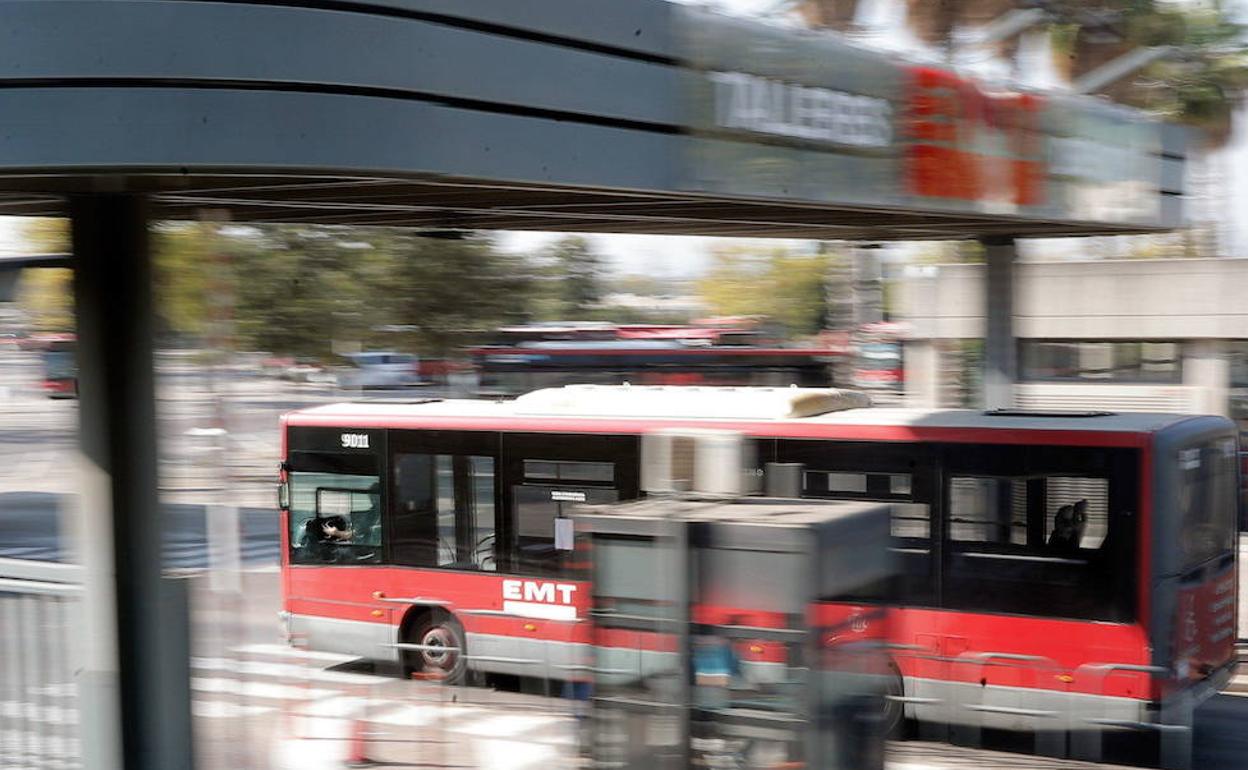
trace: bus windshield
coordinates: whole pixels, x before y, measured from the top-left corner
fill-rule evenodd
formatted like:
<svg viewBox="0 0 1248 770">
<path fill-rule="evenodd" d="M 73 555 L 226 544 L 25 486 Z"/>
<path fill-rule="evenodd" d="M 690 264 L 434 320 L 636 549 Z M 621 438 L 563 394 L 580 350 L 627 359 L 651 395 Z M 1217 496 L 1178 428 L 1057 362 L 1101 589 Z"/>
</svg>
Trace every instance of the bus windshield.
<svg viewBox="0 0 1248 770">
<path fill-rule="evenodd" d="M 308 452 L 294 452 L 292 456 L 290 476 L 290 530 L 291 560 L 295 563 L 375 563 L 381 560 L 380 480 L 373 458 Z"/>
</svg>

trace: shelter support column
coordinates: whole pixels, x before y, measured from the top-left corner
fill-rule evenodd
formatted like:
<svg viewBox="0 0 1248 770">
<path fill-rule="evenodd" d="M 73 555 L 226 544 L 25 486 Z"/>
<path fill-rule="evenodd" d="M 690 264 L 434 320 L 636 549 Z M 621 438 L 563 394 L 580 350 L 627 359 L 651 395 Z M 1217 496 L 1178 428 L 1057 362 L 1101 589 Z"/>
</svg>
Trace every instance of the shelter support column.
<svg viewBox="0 0 1248 770">
<path fill-rule="evenodd" d="M 1014 385 L 1017 379 L 1017 348 L 1014 333 L 1014 284 L 1017 248 L 1014 237 L 984 239 L 983 243 L 986 254 L 986 273 L 984 371 L 984 405 L 987 410 L 1013 407 Z"/>
<path fill-rule="evenodd" d="M 855 328 L 881 322 L 884 317 L 883 286 L 880 244 L 874 243 L 858 244 L 852 251 L 853 324 Z"/>
<path fill-rule="evenodd" d="M 1221 339 L 1198 339 L 1185 342 L 1182 349 L 1183 383 L 1194 391 L 1188 408 L 1194 412 L 1229 416 L 1229 395 L 1230 367 Z"/>
<path fill-rule="evenodd" d="M 85 583 L 82 670 L 78 678 L 83 708 L 83 750 L 88 770 L 186 770 L 192 766 L 189 685 L 189 639 L 184 582 L 161 580 L 162 521 L 157 500 L 156 412 L 154 399 L 152 269 L 145 198 L 120 192 L 71 196 L 70 207 L 75 274 L 74 287 L 79 343 L 80 438 L 83 481 L 75 547 L 83 562 Z"/>
<path fill-rule="evenodd" d="M 907 407 L 934 409 L 943 406 L 941 402 L 940 361 L 941 352 L 935 339 L 910 339 L 905 341 L 903 355 L 905 394 L 905 402 Z"/>
</svg>

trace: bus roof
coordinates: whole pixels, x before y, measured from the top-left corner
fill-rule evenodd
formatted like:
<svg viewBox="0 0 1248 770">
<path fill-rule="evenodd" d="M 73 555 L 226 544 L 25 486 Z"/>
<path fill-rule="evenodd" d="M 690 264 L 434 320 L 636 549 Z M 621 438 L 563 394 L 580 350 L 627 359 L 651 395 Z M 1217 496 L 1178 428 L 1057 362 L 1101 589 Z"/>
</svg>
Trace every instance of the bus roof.
<svg viewBox="0 0 1248 770">
<path fill-rule="evenodd" d="M 958 432 L 1027 432 L 1029 436 L 1046 433 L 1150 434 L 1197 417 L 1183 414 L 1086 412 L 1054 413 L 861 407 L 849 400 L 847 407 L 815 414 L 784 413 L 778 408 L 735 409 L 727 398 L 719 401 L 719 412 L 712 406 L 689 412 L 659 411 L 648 405 L 632 414 L 621 408 L 568 408 L 551 397 L 533 398 L 548 391 L 539 391 L 512 401 L 455 399 L 412 402 L 349 402 L 314 407 L 289 413 L 285 420 L 288 425 L 531 432 L 640 433 L 655 427 L 699 426 L 738 430 L 757 436 L 819 437 L 873 440 L 959 440 Z M 789 389 L 731 388 L 756 401 L 762 393 Z M 668 387 L 690 398 L 715 388 Z"/>
<path fill-rule="evenodd" d="M 539 354 L 555 356 L 594 355 L 629 355 L 664 354 L 686 355 L 692 358 L 701 356 L 722 355 L 747 357 L 788 356 L 842 356 L 844 351 L 829 347 L 786 347 L 739 345 L 733 344 L 691 345 L 672 340 L 653 339 L 626 339 L 622 340 L 563 340 L 533 341 L 504 345 L 488 345 L 471 348 L 470 353 L 483 356 Z"/>
</svg>

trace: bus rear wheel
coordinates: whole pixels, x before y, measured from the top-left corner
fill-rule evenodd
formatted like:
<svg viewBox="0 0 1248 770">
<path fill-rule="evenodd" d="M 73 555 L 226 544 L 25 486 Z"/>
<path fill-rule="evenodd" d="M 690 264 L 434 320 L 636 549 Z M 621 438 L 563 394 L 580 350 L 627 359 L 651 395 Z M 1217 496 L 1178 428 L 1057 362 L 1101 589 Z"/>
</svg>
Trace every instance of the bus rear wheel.
<svg viewBox="0 0 1248 770">
<path fill-rule="evenodd" d="M 450 684 L 462 684 L 466 676 L 465 639 L 462 627 L 447 613 L 434 613 L 416 621 L 404 640 L 421 648 L 403 651 L 404 669 L 406 677 L 437 679 Z"/>
<path fill-rule="evenodd" d="M 882 716 L 884 739 L 900 740 L 905 738 L 905 727 L 904 692 L 904 685 L 902 677 L 895 664 L 890 664 Z"/>
</svg>

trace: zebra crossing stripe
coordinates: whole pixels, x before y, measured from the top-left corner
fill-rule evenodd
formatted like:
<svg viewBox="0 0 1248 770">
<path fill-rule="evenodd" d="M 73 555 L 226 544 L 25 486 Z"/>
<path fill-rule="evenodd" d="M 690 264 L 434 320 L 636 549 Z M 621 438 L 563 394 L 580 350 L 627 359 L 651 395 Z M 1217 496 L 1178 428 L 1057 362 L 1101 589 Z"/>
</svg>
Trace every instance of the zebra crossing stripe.
<svg viewBox="0 0 1248 770">
<path fill-rule="evenodd" d="M 291 658 L 301 661 L 316 662 L 326 665 L 335 665 L 357 660 L 358 656 L 316 651 L 307 651 L 280 644 L 249 644 L 230 648 L 229 652 L 243 656 L 264 656 Z"/>
<path fill-rule="evenodd" d="M 495 714 L 469 723 L 454 722 L 448 727 L 457 732 L 500 738 L 516 736 L 556 725 L 565 725 L 570 723 L 571 717 L 524 715 Z"/>
<path fill-rule="evenodd" d="M 318 700 L 297 709 L 296 716 L 310 718 L 316 718 L 339 719 L 347 717 L 354 717 L 363 711 L 376 705 L 364 698 L 338 693 L 335 697 Z"/>
<path fill-rule="evenodd" d="M 0 702 L 0 716 L 9 719 L 50 724 L 76 724 L 78 720 L 78 712 L 76 708 L 67 708 L 55 706 L 47 706 L 31 701 L 19 701 L 7 700 Z"/>
<path fill-rule="evenodd" d="M 263 700 L 290 701 L 303 701 L 314 700 L 338 694 L 336 690 L 323 689 L 263 682 L 253 682 L 236 679 L 216 677 L 210 678 L 192 676 L 191 683 L 192 690 L 199 692 L 228 694 Z"/>
<path fill-rule="evenodd" d="M 353 685 L 372 685 L 393 680 L 389 678 L 366 674 L 333 671 L 303 666 L 295 663 L 281 663 L 215 658 L 196 657 L 192 659 L 192 667 L 198 671 L 226 672 L 255 679 L 283 679 L 290 683 L 300 683 L 304 681 L 311 681 L 319 683 Z"/>
<path fill-rule="evenodd" d="M 207 700 L 209 701 L 192 700 L 192 715 L 197 718 L 218 719 L 225 719 L 245 717 L 252 717 L 275 712 L 277 707 L 267 706 L 243 705 L 227 701 Z"/>
</svg>

